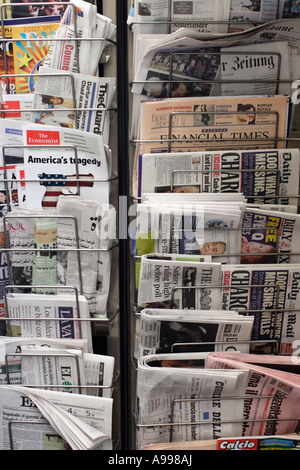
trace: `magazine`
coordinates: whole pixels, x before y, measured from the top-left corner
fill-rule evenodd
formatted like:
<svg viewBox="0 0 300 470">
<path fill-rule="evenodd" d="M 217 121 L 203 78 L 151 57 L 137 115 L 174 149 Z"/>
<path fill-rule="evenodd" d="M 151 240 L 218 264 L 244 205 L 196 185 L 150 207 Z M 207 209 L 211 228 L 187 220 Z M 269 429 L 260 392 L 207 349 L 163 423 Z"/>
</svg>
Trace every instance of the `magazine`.
<svg viewBox="0 0 300 470">
<path fill-rule="evenodd" d="M 195 352 L 222 351 L 233 351 L 248 352 L 252 326 L 253 322 L 253 317 L 245 317 L 235 312 L 195 310 L 169 310 L 152 308 L 154 309 L 144 309 L 140 314 L 139 356 L 143 356 L 149 354 L 156 354 L 174 352 Z"/>
<path fill-rule="evenodd" d="M 47 19 L 47 16 L 61 15 L 65 8 L 65 4 L 58 3 L 53 5 L 52 1 L 48 6 L 48 3 L 44 3 L 31 5 L 31 3 L 28 5 L 27 3 L 11 2 L 11 0 L 1 0 L 0 5 L 7 5 L 4 7 L 2 7 L 3 17 L 9 19 L 11 18 L 18 19 L 21 21 L 26 21 L 28 18 L 33 19 Z M 18 3 L 15 6 L 14 3 Z"/>
<path fill-rule="evenodd" d="M 15 74 L 22 76 L 15 78 L 16 93 L 32 93 L 34 88 L 34 75 L 43 61 L 50 46 L 50 38 L 54 37 L 59 24 L 59 19 L 57 18 L 52 24 L 48 21 L 53 17 L 49 16 L 45 22 L 40 24 L 38 23 L 34 26 L 12 26 L 12 37 L 20 40 L 15 42 L 13 49 Z M 37 41 L 38 38 L 43 38 L 39 41 Z M 29 75 L 24 77 L 24 74 Z"/>
<path fill-rule="evenodd" d="M 216 440 L 190 441 L 179 443 L 151 444 L 143 447 L 142 450 L 158 451 L 199 450 L 252 450 L 256 451 L 261 450 L 299 450 L 300 439 L 298 433 L 290 433 L 290 434 L 271 436 L 267 437 L 257 436 L 246 437 L 240 436 L 232 438 L 221 438 Z"/>
<path fill-rule="evenodd" d="M 107 78 L 95 77 L 69 72 L 62 72 L 58 70 L 47 67 L 40 67 L 35 86 L 33 101 L 33 108 L 42 111 L 37 111 L 31 114 L 31 122 L 61 127 L 74 128 L 80 130 L 102 135 L 103 141 L 107 146 L 109 138 L 110 114 L 115 88 L 115 78 Z M 77 110 L 82 108 L 88 108 L 92 110 L 84 112 Z M 91 111 L 98 108 L 98 111 Z"/>
<path fill-rule="evenodd" d="M 160 354 L 143 356 L 138 360 L 137 381 L 137 449 L 152 443 L 179 442 L 188 440 L 211 439 L 240 435 L 242 428 L 240 423 L 234 422 L 242 418 L 243 401 L 237 398 L 246 387 L 248 375 L 247 371 L 206 369 L 201 366 L 206 353 L 175 353 L 173 354 Z M 233 399 L 223 399 L 228 396 Z"/>
<path fill-rule="evenodd" d="M 138 165 L 138 197 L 144 193 L 185 192 L 214 193 L 218 192 L 225 193 L 241 192 L 246 196 L 248 203 L 267 204 L 297 205 L 297 198 L 287 197 L 278 198 L 274 196 L 284 195 L 288 196 L 297 195 L 299 186 L 299 149 L 271 150 L 237 150 L 202 152 L 161 153 L 143 154 L 139 156 Z"/>
<path fill-rule="evenodd" d="M 4 34 L 0 33 L 6 39 L 6 43 L 1 43 L 0 52 L 0 62 L 2 93 L 16 94 L 16 83 L 22 78 L 16 78 L 15 74 L 20 74 L 35 73 L 38 67 L 42 62 L 50 46 L 50 41 L 38 41 L 39 37 L 43 39 L 51 37 L 57 28 L 60 20 L 60 16 L 42 17 L 35 16 L 24 18 L 16 18 L 3 21 L 4 27 Z M 27 40 L 26 43 L 17 41 L 18 38 Z M 33 82 L 30 78 L 30 87 L 32 92 Z M 6 8 L 2 8 L 2 13 L 5 18 L 5 12 Z M 25 85 L 25 91 L 19 90 L 19 93 L 27 93 Z M 5 56 L 3 53 L 3 45 L 5 48 Z M 14 76 L 10 77 L 4 77 L 9 74 Z M 3 2 L 4 1 L 0 1 L 0 6 Z M 7 41 L 8 39 L 12 39 L 12 41 Z"/>
<path fill-rule="evenodd" d="M 111 176 L 111 156 L 104 145 L 102 136 L 78 130 L 59 128 L 43 125 L 34 124 L 24 127 L 24 143 L 28 146 L 24 151 L 25 179 L 33 181 L 26 185 L 26 207 L 35 210 L 56 208 L 57 200 L 59 195 L 79 195 L 85 199 L 93 199 L 104 204 L 109 204 L 109 194 L 110 184 L 108 180 Z M 64 148 L 54 148 L 60 146 Z"/>
</svg>

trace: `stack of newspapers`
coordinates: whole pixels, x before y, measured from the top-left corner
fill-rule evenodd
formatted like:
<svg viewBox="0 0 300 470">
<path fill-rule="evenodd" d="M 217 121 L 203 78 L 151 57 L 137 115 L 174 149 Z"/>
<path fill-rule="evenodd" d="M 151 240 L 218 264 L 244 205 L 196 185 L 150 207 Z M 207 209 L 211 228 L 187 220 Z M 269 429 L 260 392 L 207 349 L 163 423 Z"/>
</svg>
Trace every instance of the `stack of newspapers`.
<svg viewBox="0 0 300 470">
<path fill-rule="evenodd" d="M 255 24 L 265 22 L 279 18 L 285 18 L 294 16 L 291 2 L 287 0 L 262 0 L 258 2 L 252 2 L 237 0 L 205 0 L 199 5 L 197 1 L 193 0 L 187 4 L 182 4 L 179 0 L 163 1 L 153 1 L 149 4 L 138 0 L 133 0 L 131 9 L 129 13 L 128 23 L 136 34 L 140 33 L 157 34 L 166 34 L 177 30 L 182 27 L 205 33 L 223 33 L 243 31 L 248 29 Z"/>
<path fill-rule="evenodd" d="M 135 268 L 135 331 L 133 355 L 137 365 L 137 447 L 147 449 L 192 449 L 222 438 L 243 438 L 252 436 L 294 435 L 300 417 L 297 351 L 300 338 L 299 305 L 300 256 L 298 238 L 299 215 L 298 208 L 300 157 L 296 139 L 291 138 L 296 108 L 294 82 L 299 75 L 300 61 L 299 20 L 289 1 L 254 2 L 220 1 L 184 3 L 175 1 L 145 3 L 133 1 L 128 21 L 133 34 L 133 62 L 131 138 L 134 144 L 132 176 L 132 194 L 136 205 L 130 225 Z"/>
<path fill-rule="evenodd" d="M 110 203 L 113 175 L 113 157 L 109 142 L 116 78 L 99 76 L 99 63 L 106 64 L 110 59 L 116 28 L 111 19 L 98 13 L 96 5 L 82 0 L 76 0 L 69 4 L 56 6 L 40 4 L 33 19 L 27 4 L 10 7 L 6 27 L 17 23 L 22 35 L 7 49 L 16 57 L 13 73 L 22 75 L 7 83 L 1 79 L 2 118 L 0 122 L 0 191 L 1 277 L 0 322 L 0 448 L 4 450 L 93 450 L 109 450 L 113 448 L 112 431 L 113 388 L 115 379 L 115 357 L 94 352 L 93 320 L 108 320 L 108 308 L 112 257 L 111 250 L 116 240 L 116 210 Z M 40 35 L 44 40 L 37 45 L 35 31 L 40 23 L 52 25 Z M 38 56 L 42 59 L 32 69 L 23 65 L 35 63 Z M 2 56 L 1 65 L 4 71 L 8 58 Z M 18 49 L 20 44 L 25 55 L 22 60 Z"/>
<path fill-rule="evenodd" d="M 137 425 L 138 447 L 153 450 L 173 449 L 176 442 L 176 450 L 201 448 L 208 441 L 223 438 L 229 439 L 236 438 L 243 442 L 250 436 L 262 436 L 272 438 L 279 436 L 291 438 L 290 434 L 296 432 L 300 416 L 299 385 L 299 362 L 295 358 L 269 355 L 222 352 L 209 352 L 211 353 L 157 354 L 144 356 L 139 359 L 137 377 L 138 417 Z M 210 446 L 211 451 L 215 446 Z"/>
</svg>

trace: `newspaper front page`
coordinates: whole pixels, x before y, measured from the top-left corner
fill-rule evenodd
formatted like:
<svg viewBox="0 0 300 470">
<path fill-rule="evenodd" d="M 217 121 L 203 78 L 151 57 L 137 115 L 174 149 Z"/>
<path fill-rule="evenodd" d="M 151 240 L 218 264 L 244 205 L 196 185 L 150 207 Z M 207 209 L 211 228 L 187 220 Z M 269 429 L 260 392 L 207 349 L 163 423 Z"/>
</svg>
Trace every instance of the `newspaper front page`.
<svg viewBox="0 0 300 470">
<path fill-rule="evenodd" d="M 183 26 L 194 29 L 197 31 L 215 33 L 226 33 L 228 29 L 226 22 L 229 18 L 230 6 L 230 0 L 205 0 L 200 3 L 196 1 L 179 1 L 175 0 L 169 1 L 161 1 L 155 0 L 146 3 L 139 0 L 134 0 L 134 22 L 138 22 L 134 26 L 133 30 L 137 33 L 167 33 L 171 31 L 175 31 Z M 170 26 L 167 20 L 171 21 Z M 214 22 L 221 22 L 216 24 Z"/>
<path fill-rule="evenodd" d="M 222 353 L 209 353 L 206 360 L 206 367 L 210 370 L 215 367 L 217 371 L 221 368 L 229 369 L 236 368 L 243 370 L 249 371 L 248 381 L 244 392 L 246 397 L 244 403 L 244 417 L 246 420 L 243 426 L 243 431 L 242 435 L 260 435 L 271 436 L 279 434 L 287 434 L 295 431 L 297 426 L 298 420 L 293 418 L 298 418 L 300 409 L 298 374 L 286 372 L 272 368 L 272 363 L 260 365 L 260 355 L 253 355 L 253 362 L 250 359 L 245 362 L 241 359 L 243 355 L 238 354 L 236 359 L 228 352 L 224 357 Z M 263 395 L 271 398 L 264 399 L 258 397 Z M 258 365 L 254 363 L 257 357 Z M 278 422 L 275 418 L 279 418 Z"/>
<path fill-rule="evenodd" d="M 175 310 L 154 309 L 143 309 L 140 315 L 140 331 L 139 346 L 140 356 L 144 356 L 148 354 L 156 354 L 174 352 L 206 352 L 212 350 L 219 351 L 233 351 L 248 352 L 253 322 L 253 317 L 245 317 L 240 315 L 236 312 L 192 310 Z"/>
<path fill-rule="evenodd" d="M 159 205 L 143 202 L 137 206 L 137 224 L 136 239 L 140 238 L 138 244 L 140 252 L 145 253 L 148 241 L 152 239 L 154 248 L 153 252 L 166 253 L 213 255 L 216 262 L 235 263 L 240 261 L 241 234 L 239 229 L 242 219 L 243 211 L 239 208 L 235 209 L 228 206 L 221 209 L 196 202 L 191 204 L 177 203 L 174 198 L 174 203 L 161 201 Z"/>
<path fill-rule="evenodd" d="M 161 153 L 144 154 L 139 156 L 138 173 L 138 194 L 139 198 L 143 193 L 179 192 L 180 191 L 206 193 L 225 193 L 240 192 L 247 196 L 247 203 L 268 204 L 297 205 L 297 198 L 284 197 L 298 194 L 299 180 L 299 149 L 271 150 L 254 150 L 236 150 L 201 152 Z M 282 198 L 274 197 L 282 194 Z"/>
<path fill-rule="evenodd" d="M 111 260 L 108 249 L 110 245 L 110 241 L 107 237 L 112 236 L 109 229 L 101 231 L 101 227 L 105 224 L 105 217 L 109 227 L 112 225 L 114 212 L 110 213 L 96 201 L 83 199 L 78 196 L 61 196 L 58 198 L 57 211 L 59 216 L 58 223 L 58 235 L 57 244 L 60 249 L 65 248 L 67 251 L 59 251 L 58 256 L 58 279 L 59 285 L 71 285 L 76 286 L 80 291 L 82 283 L 82 291 L 89 303 L 90 313 L 93 315 L 100 315 L 106 317 L 107 312 L 106 307 L 108 296 L 110 280 Z M 76 219 L 76 226 L 74 219 L 69 217 L 72 214 Z"/>
<path fill-rule="evenodd" d="M 184 259 L 169 260 L 167 256 L 157 255 L 142 255 L 141 262 L 139 283 L 138 290 L 138 306 L 144 308 L 148 307 L 165 308 L 174 308 L 174 304 L 179 309 L 191 308 L 208 310 L 212 308 L 211 304 L 217 304 L 219 296 L 216 288 L 211 290 L 211 286 L 221 286 L 221 263 L 215 263 L 197 262 Z M 180 289 L 180 287 L 187 286 L 199 286 L 202 285 L 208 286 L 202 293 L 197 295 L 196 289 Z"/>
<path fill-rule="evenodd" d="M 248 371 L 226 371 L 228 375 L 222 371 L 203 369 L 199 364 L 203 363 L 204 354 L 196 353 L 183 354 L 164 354 L 150 355 L 141 357 L 138 362 L 137 383 L 137 408 L 138 412 L 137 427 L 137 449 L 150 443 L 179 442 L 190 440 L 208 439 L 241 434 L 241 424 L 232 422 L 242 418 L 243 401 L 235 398 L 242 394 L 247 382 Z M 179 400 L 174 405 L 173 420 L 171 416 L 172 403 L 175 399 Z M 183 424 L 176 426 L 164 426 L 171 422 Z M 222 400 L 223 397 L 231 397 L 233 400 Z M 227 424 L 222 422 L 227 419 L 233 421 Z M 209 398 L 204 401 L 196 401 L 201 398 Z"/>
<path fill-rule="evenodd" d="M 254 264 L 252 265 L 232 265 L 222 266 L 222 308 L 226 310 L 236 310 L 243 314 L 250 314 L 255 316 L 252 332 L 252 341 L 262 341 L 275 340 L 279 345 L 279 353 L 284 354 L 291 354 L 294 340 L 299 337 L 299 325 L 297 313 L 299 306 L 299 282 L 300 276 L 298 264 Z M 261 348 L 262 352 L 270 352 L 270 344 L 254 345 L 252 352 L 258 352 Z"/>
<path fill-rule="evenodd" d="M 248 207 L 245 212 L 242 224 L 243 229 L 241 251 L 242 252 L 241 263 L 246 264 L 271 263 L 298 263 L 300 260 L 298 238 L 300 218 L 298 214 L 288 213 L 283 213 L 275 210 L 271 211 L 262 209 L 250 208 Z"/>
<path fill-rule="evenodd" d="M 155 101 L 143 102 L 141 106 L 141 119 L 140 138 L 142 142 L 139 153 L 148 153 L 169 151 L 173 152 L 192 151 L 196 148 L 206 150 L 213 149 L 224 150 L 229 147 L 245 148 L 285 148 L 285 142 L 273 140 L 286 137 L 287 125 L 287 114 L 288 98 L 284 96 L 261 97 L 253 96 L 243 96 L 239 97 L 228 97 L 219 98 L 215 97 L 180 99 L 168 99 L 161 101 Z"/>
<path fill-rule="evenodd" d="M 47 67 L 40 67 L 35 86 L 33 98 L 33 109 L 45 109 L 45 111 L 37 111 L 31 114 L 31 122 L 59 127 L 73 128 L 88 132 L 92 132 L 103 136 L 103 141 L 107 146 L 109 138 L 110 115 L 115 88 L 115 77 L 109 77 L 103 78 L 68 72 L 61 72 L 55 69 Z M 80 111 L 81 108 L 99 109 L 96 111 Z"/>
<path fill-rule="evenodd" d="M 20 354 L 24 348 L 43 348 L 50 351 L 53 348 L 62 350 L 67 348 L 80 351 L 87 353 L 88 350 L 87 339 L 49 338 L 44 337 L 38 338 L 17 337 L 0 336 L 0 385 L 15 384 L 21 384 L 21 359 Z"/>
<path fill-rule="evenodd" d="M 10 293 L 6 295 L 7 303 L 7 323 L 12 336 L 59 338 L 83 338 L 87 339 L 89 346 L 89 351 L 92 352 L 91 326 L 89 320 L 89 312 L 88 303 L 84 296 L 78 295 L 79 312 L 77 305 L 75 294 L 48 295 L 44 294 L 28 294 Z M 82 319 L 77 321 L 78 317 Z"/>
</svg>

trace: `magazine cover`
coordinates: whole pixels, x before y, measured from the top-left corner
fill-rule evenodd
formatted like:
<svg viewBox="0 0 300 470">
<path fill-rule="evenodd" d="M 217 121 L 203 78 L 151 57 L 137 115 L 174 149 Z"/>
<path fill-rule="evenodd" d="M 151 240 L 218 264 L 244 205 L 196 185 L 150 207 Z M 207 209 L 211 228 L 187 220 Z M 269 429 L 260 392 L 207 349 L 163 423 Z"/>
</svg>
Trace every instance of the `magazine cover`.
<svg viewBox="0 0 300 470">
<path fill-rule="evenodd" d="M 11 38 L 15 40 L 6 42 L 0 44 L 0 67 L 1 75 L 16 74 L 15 58 L 14 60 L 16 46 L 17 48 L 15 39 L 21 36 L 15 36 L 17 30 L 17 34 L 22 34 L 24 39 L 38 37 L 34 35 L 37 28 L 40 29 L 41 25 L 59 23 L 60 17 L 58 16 L 52 16 L 51 18 L 43 17 L 34 17 L 10 19 L 4 20 L 4 36 L 1 31 L 1 35 L 7 39 Z M 3 94 L 10 93 L 16 93 L 16 77 L 1 77 L 2 92 Z M 5 17 L 5 8 L 2 13 Z M 6 53 L 4 55 L 3 53 L 4 48 Z M 0 1 L 0 5 L 4 2 Z M 26 73 L 21 71 L 20 71 L 20 73 Z M 25 47 L 24 49 L 24 55 L 25 53 Z M 23 65 L 20 67 L 24 67 L 24 63 Z"/>
<path fill-rule="evenodd" d="M 48 16 L 61 15 L 65 8 L 65 5 L 58 2 L 55 5 L 54 2 L 40 2 L 22 2 L 14 0 L 0 0 L 0 6 L 5 5 L 7 6 L 2 7 L 3 13 L 3 17 L 8 19 L 13 18 L 15 19 L 26 20 L 29 18 L 44 18 Z"/>
<path fill-rule="evenodd" d="M 29 147 L 24 149 L 25 179 L 34 180 L 26 185 L 26 206 L 34 210 L 48 209 L 56 207 L 58 195 L 80 195 L 84 199 L 92 199 L 104 203 L 109 203 L 109 191 L 110 183 L 105 181 L 110 178 L 111 170 L 110 154 L 107 153 L 101 136 L 95 134 L 72 129 L 55 128 L 51 126 L 33 124 L 24 127 L 24 143 Z M 78 174 L 76 167 L 76 159 L 78 164 Z M 62 149 L 54 147 L 61 145 Z M 77 160 L 75 154 L 77 150 Z"/>
<path fill-rule="evenodd" d="M 47 17 L 42 23 L 38 22 L 33 25 L 20 25 L 12 26 L 12 37 L 19 40 L 14 42 L 13 53 L 15 74 L 25 75 L 30 75 L 27 77 L 16 77 L 15 81 L 16 89 L 16 93 L 32 93 L 34 89 L 34 79 L 31 75 L 35 74 L 38 70 L 39 66 L 41 66 L 48 52 L 51 42 L 49 39 L 54 37 L 60 21 L 60 17 Z"/>
</svg>

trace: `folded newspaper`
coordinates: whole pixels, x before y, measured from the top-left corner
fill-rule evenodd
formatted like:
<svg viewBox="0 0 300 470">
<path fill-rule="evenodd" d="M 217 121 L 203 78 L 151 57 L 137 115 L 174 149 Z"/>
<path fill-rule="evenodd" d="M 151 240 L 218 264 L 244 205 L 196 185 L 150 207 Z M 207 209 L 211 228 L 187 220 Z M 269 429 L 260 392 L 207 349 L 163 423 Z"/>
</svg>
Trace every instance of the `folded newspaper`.
<svg viewBox="0 0 300 470">
<path fill-rule="evenodd" d="M 143 154 L 139 156 L 138 167 L 137 195 L 141 197 L 143 193 L 182 192 L 229 193 L 242 192 L 247 198 L 248 203 L 267 204 L 297 205 L 297 198 L 288 197 L 298 194 L 299 182 L 299 149 L 288 149 L 282 150 L 276 149 L 254 150 L 237 150 L 202 152 L 161 153 Z"/>
<path fill-rule="evenodd" d="M 171 2 L 165 1 L 153 1 L 150 3 L 141 2 L 140 0 L 134 0 L 133 5 L 134 14 L 130 21 L 134 34 L 149 33 L 167 33 L 171 31 L 175 31 L 182 26 L 190 27 L 198 31 L 206 32 L 223 33 L 227 32 L 229 25 L 225 23 L 229 20 L 230 6 L 230 0 L 205 0 L 200 4 L 194 0 L 186 4 L 175 0 Z M 170 25 L 167 23 L 171 21 Z"/>
<path fill-rule="evenodd" d="M 88 75 L 62 71 L 44 66 L 39 68 L 39 72 L 35 84 L 32 107 L 38 111 L 31 113 L 31 122 L 59 127 L 72 128 L 97 134 L 102 135 L 104 144 L 108 145 L 109 139 L 110 116 L 115 89 L 115 85 L 116 81 L 114 77 L 109 77 L 105 78 L 89 76 Z M 88 111 L 80 111 L 86 107 Z"/>
<path fill-rule="evenodd" d="M 137 254 L 146 253 L 146 249 L 152 248 L 152 253 L 169 253 L 190 254 L 213 255 L 213 261 L 228 263 L 238 263 L 240 259 L 241 235 L 240 227 L 243 219 L 244 203 L 239 202 L 235 205 L 227 200 L 227 204 L 220 204 L 219 207 L 202 199 L 200 194 L 195 194 L 193 198 L 186 194 L 175 199 L 172 194 L 170 198 L 157 195 L 137 205 L 136 230 L 136 240 Z"/>
<path fill-rule="evenodd" d="M 57 255 L 58 260 L 57 271 L 59 285 L 71 285 L 77 287 L 88 300 L 90 313 L 105 318 L 107 314 L 107 304 L 110 285 L 111 261 L 110 247 L 115 239 L 116 226 L 115 211 L 112 207 L 103 205 L 96 201 L 83 199 L 79 196 L 59 196 L 57 206 L 58 220 L 57 245 L 60 250 Z M 74 215 L 76 219 L 75 225 Z"/>
<path fill-rule="evenodd" d="M 241 264 L 274 263 L 299 263 L 300 259 L 298 236 L 300 225 L 300 215 L 287 212 L 283 213 L 279 211 L 272 211 L 261 209 L 247 207 L 245 211 L 242 226 L 242 240 L 241 251 L 242 255 L 241 260 Z"/>
<path fill-rule="evenodd" d="M 244 393 L 246 397 L 244 403 L 244 415 L 249 421 L 244 423 L 242 435 L 272 435 L 290 433 L 295 431 L 298 425 L 300 413 L 300 384 L 298 371 L 295 373 L 287 372 L 281 369 L 282 365 L 291 366 L 295 365 L 294 358 L 290 357 L 286 358 L 282 361 L 276 356 L 262 355 L 247 355 L 236 353 L 215 353 L 213 352 L 208 354 L 206 361 L 206 367 L 210 370 L 215 367 L 217 372 L 220 368 L 225 369 L 236 369 L 248 371 L 248 382 L 245 388 Z M 267 400 L 254 398 L 264 396 L 271 396 Z"/>
<path fill-rule="evenodd" d="M 116 27 L 110 18 L 97 13 L 96 5 L 80 0 L 75 0 L 71 5 L 67 7 L 55 36 L 56 41 L 52 42 L 44 62 L 44 66 L 66 71 L 78 72 L 92 76 L 97 72 L 97 67 L 102 55 L 108 55 L 110 50 L 108 45 L 109 41 L 113 39 L 116 31 Z"/>
<path fill-rule="evenodd" d="M 196 261 L 193 256 L 176 257 L 160 254 L 142 255 L 141 262 L 139 284 L 138 283 L 137 305 L 140 309 L 147 308 L 166 308 L 193 309 L 210 310 L 213 303 L 213 310 L 221 310 L 215 305 L 221 300 L 217 290 L 212 287 L 221 285 L 221 264 L 217 263 Z M 201 295 L 197 295 L 197 291 L 192 287 L 200 285 L 206 286 Z"/>
<path fill-rule="evenodd" d="M 42 346 L 39 347 L 30 345 L 28 346 L 22 346 L 20 355 L 21 377 L 20 383 L 27 386 L 71 393 L 75 393 L 95 396 L 112 397 L 112 386 L 114 367 L 114 357 L 88 353 L 70 348 L 66 349 L 59 349 Z M 12 355 L 13 360 L 17 358 Z"/>
<path fill-rule="evenodd" d="M 1 385 L 0 402 L 0 448 L 4 450 L 91 450 L 112 450 L 112 444 L 111 438 L 112 432 L 112 398 L 85 396 L 77 394 L 50 391 L 46 390 L 33 390 L 29 388 L 15 385 Z M 9 425 L 11 433 L 9 434 Z"/>
<path fill-rule="evenodd" d="M 160 354 L 143 356 L 138 360 L 137 381 L 137 449 L 152 443 L 175 442 L 180 442 L 188 440 L 211 439 L 240 435 L 242 431 L 242 424 L 236 421 L 242 419 L 243 411 L 243 400 L 239 399 L 247 384 L 248 372 L 239 370 L 228 370 L 204 369 L 202 365 L 206 357 L 206 353 L 175 353 L 173 354 Z"/>
<path fill-rule="evenodd" d="M 203 310 L 177 310 L 154 309 L 143 309 L 140 316 L 139 356 L 144 356 L 148 354 L 156 354 L 174 352 L 193 352 L 222 351 L 233 351 L 248 352 L 253 322 L 253 317 L 239 315 L 237 312 L 216 311 L 212 310 L 207 311 Z"/>
<path fill-rule="evenodd" d="M 88 303 L 85 297 L 80 295 L 76 298 L 75 293 L 71 294 L 60 294 L 54 295 L 22 293 L 7 293 L 6 298 L 6 320 L 9 336 L 37 338 L 42 337 L 49 338 L 86 339 L 88 343 L 88 351 L 92 353 L 92 342 L 90 318 L 89 312 Z"/>
<path fill-rule="evenodd" d="M 266 345 L 254 345 L 251 352 L 272 352 L 272 346 L 267 342 L 271 340 L 277 344 L 280 354 L 291 354 L 293 350 L 293 344 L 300 336 L 300 327 L 298 318 L 299 302 L 299 283 L 300 275 L 299 264 L 276 264 L 222 265 L 222 310 L 237 310 L 242 314 L 249 314 L 255 317 L 252 332 L 252 340 L 262 342 L 266 341 Z"/>
</svg>

